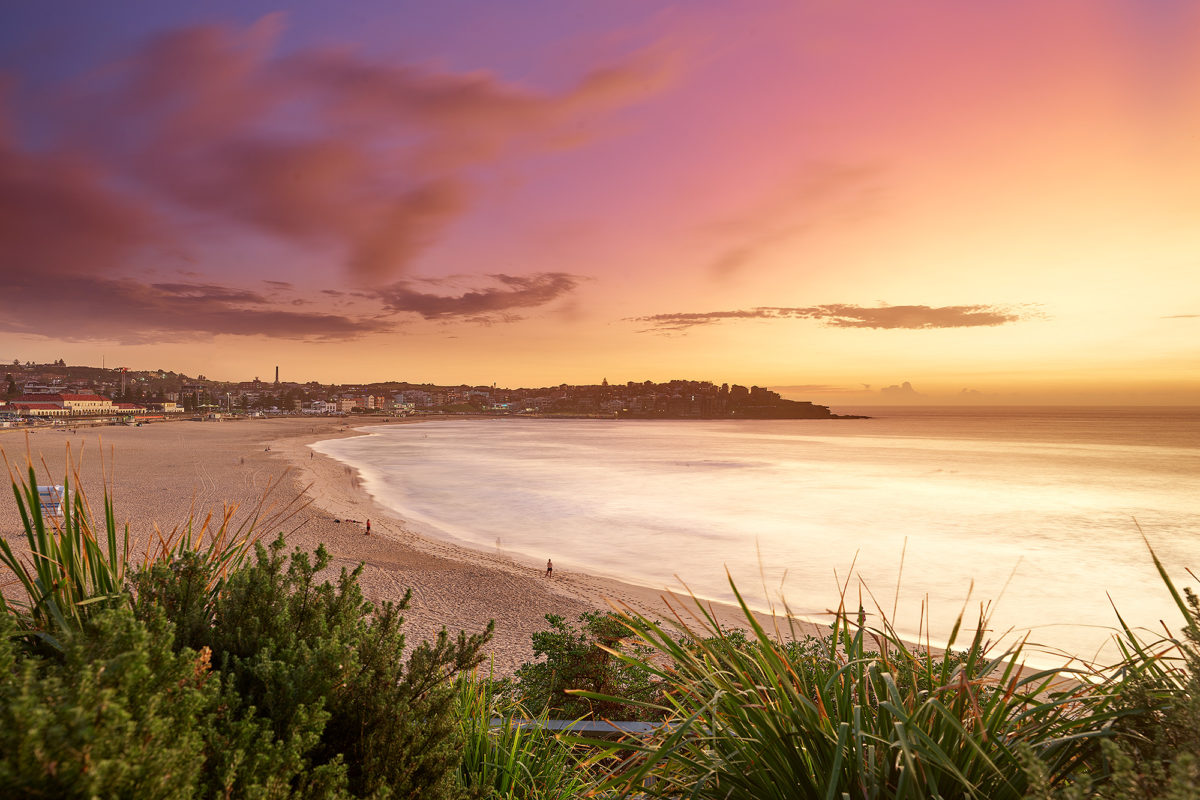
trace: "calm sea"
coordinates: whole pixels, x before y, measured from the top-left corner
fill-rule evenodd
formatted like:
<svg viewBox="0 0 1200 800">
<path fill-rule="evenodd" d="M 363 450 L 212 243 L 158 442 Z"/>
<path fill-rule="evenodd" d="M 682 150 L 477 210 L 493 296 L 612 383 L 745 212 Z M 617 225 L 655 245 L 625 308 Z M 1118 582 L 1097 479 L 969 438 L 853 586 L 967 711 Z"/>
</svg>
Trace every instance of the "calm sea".
<svg viewBox="0 0 1200 800">
<path fill-rule="evenodd" d="M 359 468 L 372 495 L 419 529 L 479 548 L 494 549 L 660 588 L 685 582 L 698 596 L 731 600 L 726 569 L 755 606 L 786 600 L 794 613 L 817 618 L 837 603 L 839 582 L 847 582 L 853 605 L 879 606 L 910 636 L 919 628 L 922 604 L 927 602 L 935 639 L 946 634 L 965 603 L 972 620 L 983 601 L 991 601 L 993 631 L 1031 632 L 1031 641 L 1090 658 L 1110 638 L 1114 603 L 1129 623 L 1156 629 L 1180 619 L 1155 572 L 1137 523 L 1180 582 L 1195 584 L 1185 568 L 1200 568 L 1200 410 L 1196 408 L 880 408 L 837 411 L 872 414 L 873 419 L 814 421 L 632 421 L 504 419 L 371 428 L 369 435 L 319 443 L 315 449 Z"/>
</svg>

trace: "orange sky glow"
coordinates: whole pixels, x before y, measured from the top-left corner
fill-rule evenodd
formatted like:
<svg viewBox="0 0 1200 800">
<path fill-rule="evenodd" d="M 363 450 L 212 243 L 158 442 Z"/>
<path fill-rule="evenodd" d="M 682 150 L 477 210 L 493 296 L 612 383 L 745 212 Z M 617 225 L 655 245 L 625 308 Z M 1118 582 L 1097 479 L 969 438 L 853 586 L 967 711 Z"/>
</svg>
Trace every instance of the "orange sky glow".
<svg viewBox="0 0 1200 800">
<path fill-rule="evenodd" d="M 1200 385 L 1200 5 L 1187 0 L 966 3 L 771 2 L 403 3 L 370 0 L 361 4 L 224 2 L 121 10 L 83 2 L 7 9 L 0 31 L 0 359 L 173 369 L 230 381 L 270 375 L 326 382 L 397 380 L 518 386 L 686 378 L 771 386 L 787 396 L 839 406 L 897 402 L 1197 404 Z"/>
</svg>

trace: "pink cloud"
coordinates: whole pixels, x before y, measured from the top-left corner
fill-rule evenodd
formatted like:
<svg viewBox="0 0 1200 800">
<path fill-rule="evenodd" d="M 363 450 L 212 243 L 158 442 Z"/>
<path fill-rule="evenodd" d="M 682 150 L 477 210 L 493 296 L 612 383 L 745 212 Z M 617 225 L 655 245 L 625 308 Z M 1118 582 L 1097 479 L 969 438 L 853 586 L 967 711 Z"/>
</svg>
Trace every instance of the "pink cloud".
<svg viewBox="0 0 1200 800">
<path fill-rule="evenodd" d="M 275 47 L 283 18 L 273 15 L 244 30 L 213 24 L 160 34 L 128 57 L 81 77 L 57 99 L 58 118 L 35 120 L 38 130 L 60 129 L 33 148 L 22 146 L 0 107 L 0 331 L 53 334 L 61 338 L 137 341 L 216 333 L 345 339 L 393 328 L 380 314 L 410 307 L 427 318 L 488 318 L 489 313 L 544 304 L 575 288 L 572 276 L 493 276 L 501 288 L 471 291 L 455 298 L 409 293 L 400 285 L 379 293 L 372 288 L 407 272 L 471 205 L 474 173 L 511 152 L 562 148 L 564 135 L 580 118 L 614 109 L 660 90 L 672 79 L 665 61 L 644 55 L 588 72 L 563 91 L 545 91 L 515 84 L 487 72 L 457 73 L 368 58 L 349 50 L 302 50 L 280 55 Z M 296 247 L 326 249 L 360 288 L 326 292 L 339 313 L 301 312 L 305 297 L 276 297 L 194 276 L 182 281 L 149 282 L 136 276 L 167 252 L 173 260 L 192 260 L 189 243 L 216 230 L 250 231 Z"/>
<path fill-rule="evenodd" d="M 104 185 L 109 175 L 95 164 L 72 153 L 32 154 L 20 153 L 11 142 L 0 140 L 0 276 L 76 273 L 88 270 L 103 272 L 117 269 L 140 247 L 156 238 L 157 218 L 140 204 L 115 194 Z"/>
<path fill-rule="evenodd" d="M 218 220 L 305 245 L 328 245 L 344 251 L 343 264 L 358 280 L 369 283 L 407 270 L 470 206 L 470 171 L 518 150 L 560 148 L 576 120 L 625 105 L 662 89 L 672 78 L 666 62 L 643 55 L 587 73 L 565 91 L 547 92 L 513 84 L 487 72 L 458 73 L 369 59 L 350 50 L 310 49 L 279 56 L 274 53 L 280 18 L 270 17 L 244 31 L 220 26 L 193 27 L 157 36 L 127 60 L 81 83 L 71 104 L 70 128 L 87 134 L 67 138 L 145 193 Z"/>
<path fill-rule="evenodd" d="M 565 273 L 554 272 L 525 276 L 499 274 L 488 276 L 500 286 L 474 289 L 455 296 L 420 292 L 403 283 L 380 290 L 379 296 L 390 311 L 416 313 L 427 319 L 465 318 L 480 321 L 492 319 L 492 315 L 504 316 L 516 309 L 544 306 L 573 292 L 582 278 Z"/>
</svg>

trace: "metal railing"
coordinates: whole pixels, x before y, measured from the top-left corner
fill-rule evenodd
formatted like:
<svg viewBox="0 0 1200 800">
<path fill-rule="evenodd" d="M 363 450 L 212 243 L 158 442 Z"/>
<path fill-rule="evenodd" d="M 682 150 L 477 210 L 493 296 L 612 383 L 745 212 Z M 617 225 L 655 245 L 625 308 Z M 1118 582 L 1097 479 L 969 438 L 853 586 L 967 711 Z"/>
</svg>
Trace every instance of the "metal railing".
<svg viewBox="0 0 1200 800">
<path fill-rule="evenodd" d="M 632 721 L 537 719 L 519 719 L 494 717 L 490 719 L 489 724 L 493 728 L 509 725 L 555 731 L 566 731 L 586 733 L 602 733 L 647 734 L 674 728 L 677 723 L 659 723 Z"/>
</svg>

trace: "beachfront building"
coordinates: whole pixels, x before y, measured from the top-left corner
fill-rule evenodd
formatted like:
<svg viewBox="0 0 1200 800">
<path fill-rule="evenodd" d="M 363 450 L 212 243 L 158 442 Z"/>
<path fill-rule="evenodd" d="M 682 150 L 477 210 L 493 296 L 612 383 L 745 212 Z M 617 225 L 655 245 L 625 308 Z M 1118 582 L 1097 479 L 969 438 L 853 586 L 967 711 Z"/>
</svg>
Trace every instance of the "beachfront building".
<svg viewBox="0 0 1200 800">
<path fill-rule="evenodd" d="M 53 402 L 29 401 L 23 398 L 8 405 L 20 416 L 33 417 L 65 417 L 70 415 L 70 411 L 57 403 Z"/>
<path fill-rule="evenodd" d="M 27 407 L 27 416 L 78 416 L 112 414 L 117 410 L 110 399 L 93 394 L 37 394 L 25 394 L 13 401 L 15 407 Z"/>
<path fill-rule="evenodd" d="M 67 409 L 71 415 L 87 415 L 113 413 L 115 409 L 111 399 L 93 394 L 62 394 L 57 396 L 61 401 L 62 406 Z"/>
</svg>

